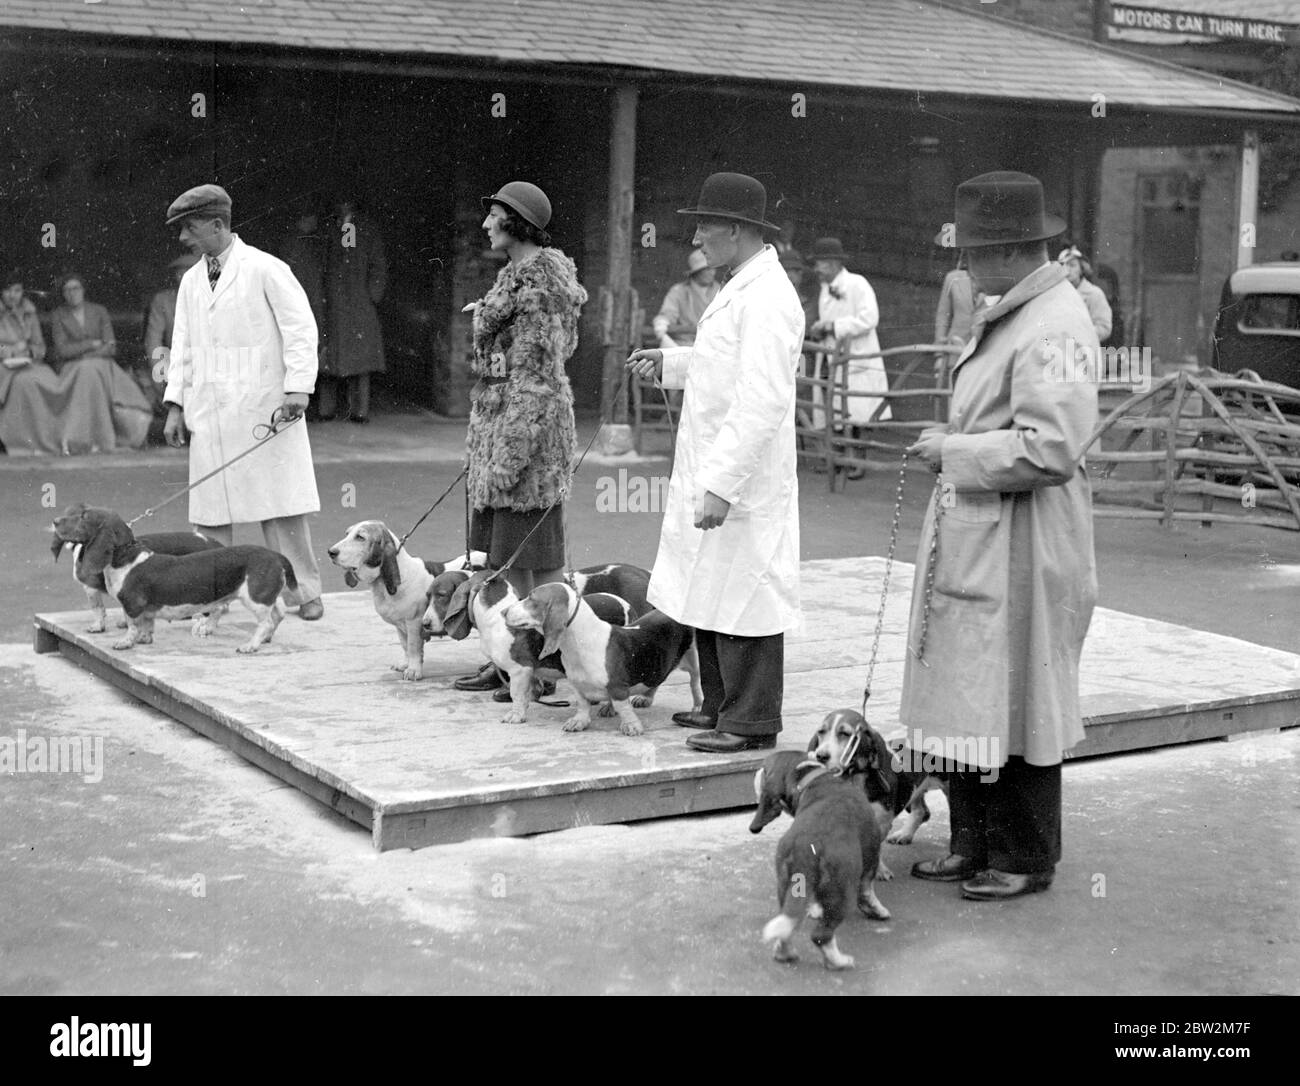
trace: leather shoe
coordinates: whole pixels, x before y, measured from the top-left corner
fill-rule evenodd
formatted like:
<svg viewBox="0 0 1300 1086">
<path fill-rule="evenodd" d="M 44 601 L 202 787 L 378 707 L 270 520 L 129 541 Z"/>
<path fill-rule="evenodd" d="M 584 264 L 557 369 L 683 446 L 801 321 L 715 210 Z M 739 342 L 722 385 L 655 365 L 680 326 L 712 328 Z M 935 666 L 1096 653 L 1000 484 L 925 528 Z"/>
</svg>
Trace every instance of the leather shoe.
<svg viewBox="0 0 1300 1086">
<path fill-rule="evenodd" d="M 554 682 L 550 680 L 542 680 L 534 679 L 532 686 L 532 700 L 538 700 L 543 697 L 552 696 L 555 692 L 556 687 Z M 509 685 L 504 685 L 494 693 L 492 700 L 499 703 L 508 703 L 512 700 Z"/>
<path fill-rule="evenodd" d="M 688 737 L 687 746 L 693 749 L 713 753 L 735 753 L 750 750 L 773 749 L 776 745 L 776 734 L 748 736 L 712 730 Z"/>
<path fill-rule="evenodd" d="M 679 726 L 701 729 L 713 729 L 715 725 L 715 720 L 702 712 L 690 711 L 682 711 L 672 714 L 672 721 Z"/>
<path fill-rule="evenodd" d="M 462 677 L 453 682 L 453 688 L 458 690 L 475 692 L 495 690 L 499 687 L 505 685 L 495 665 L 490 662 L 481 668 L 475 675 Z"/>
<path fill-rule="evenodd" d="M 942 859 L 918 862 L 913 865 L 911 872 L 913 877 L 929 881 L 946 882 L 957 882 L 970 879 L 979 874 L 980 868 L 973 860 L 954 854 L 950 854 Z"/>
<path fill-rule="evenodd" d="M 1053 872 L 1024 874 L 1008 873 L 988 868 L 962 884 L 961 893 L 964 898 L 981 901 L 992 901 L 1003 900 L 1047 890 L 1051 885 Z"/>
<path fill-rule="evenodd" d="M 308 621 L 313 621 L 318 620 L 323 617 L 324 612 L 323 605 L 319 597 L 299 605 L 298 616 L 302 619 Z"/>
</svg>

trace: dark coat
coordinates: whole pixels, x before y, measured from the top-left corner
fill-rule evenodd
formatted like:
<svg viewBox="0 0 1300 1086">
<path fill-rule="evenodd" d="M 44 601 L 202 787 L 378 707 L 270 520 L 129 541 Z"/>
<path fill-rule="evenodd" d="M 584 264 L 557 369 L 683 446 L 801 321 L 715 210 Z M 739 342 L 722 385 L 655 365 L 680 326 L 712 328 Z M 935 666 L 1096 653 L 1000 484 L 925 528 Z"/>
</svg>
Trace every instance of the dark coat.
<svg viewBox="0 0 1300 1086">
<path fill-rule="evenodd" d="M 519 264 L 507 263 L 475 312 L 473 374 L 480 379 L 471 392 L 472 404 L 467 439 L 469 496 L 475 508 L 510 508 L 516 511 L 546 509 L 569 490 L 576 443 L 572 390 L 564 367 L 577 345 L 579 312 L 589 296 L 579 283 L 574 263 L 557 248 L 547 247 Z M 508 472 L 515 482 L 502 492 L 492 482 L 492 470 Z M 485 381 L 500 376 L 504 381 Z"/>
<path fill-rule="evenodd" d="M 382 336 L 376 307 L 383 298 L 387 281 L 387 266 L 382 239 L 376 224 L 365 216 L 355 216 L 351 225 L 355 226 L 354 245 L 344 245 L 343 225 L 336 221 L 326 229 L 325 293 L 327 306 L 326 338 L 320 372 L 332 376 L 349 376 L 385 370 Z"/>
<path fill-rule="evenodd" d="M 116 353 L 115 336 L 107 309 L 101 305 L 85 301 L 84 306 L 84 325 L 77 320 L 70 306 L 60 304 L 51 315 L 51 330 L 54 349 L 53 360 L 56 366 L 86 357 L 97 357 L 114 358 Z M 91 342 L 97 339 L 103 344 L 99 347 L 93 347 Z"/>
</svg>

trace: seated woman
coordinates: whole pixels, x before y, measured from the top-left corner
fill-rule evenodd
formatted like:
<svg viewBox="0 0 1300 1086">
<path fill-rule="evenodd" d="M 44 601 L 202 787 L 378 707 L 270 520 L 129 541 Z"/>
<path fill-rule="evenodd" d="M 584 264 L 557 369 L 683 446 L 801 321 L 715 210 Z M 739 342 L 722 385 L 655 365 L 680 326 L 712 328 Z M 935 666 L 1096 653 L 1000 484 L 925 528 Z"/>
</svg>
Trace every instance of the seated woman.
<svg viewBox="0 0 1300 1086">
<path fill-rule="evenodd" d="M 84 289 L 66 289 L 71 283 L 84 287 L 79 276 L 65 281 L 65 304 L 55 311 L 52 327 L 60 369 L 45 364 L 46 351 L 34 305 L 23 297 L 22 276 L 16 272 L 5 275 L 0 291 L 0 439 L 10 455 L 110 452 L 122 447 L 142 448 L 147 436 L 150 419 L 149 404 L 132 379 L 112 361 L 115 343 L 107 313 L 102 307 L 84 305 Z"/>
</svg>

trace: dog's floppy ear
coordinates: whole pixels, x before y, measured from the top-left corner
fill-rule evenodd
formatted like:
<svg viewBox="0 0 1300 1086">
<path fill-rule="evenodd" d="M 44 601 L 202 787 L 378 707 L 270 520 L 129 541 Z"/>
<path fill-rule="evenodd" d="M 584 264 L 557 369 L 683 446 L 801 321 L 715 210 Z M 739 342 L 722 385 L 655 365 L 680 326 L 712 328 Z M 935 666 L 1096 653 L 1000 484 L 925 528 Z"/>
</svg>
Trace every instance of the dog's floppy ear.
<svg viewBox="0 0 1300 1086">
<path fill-rule="evenodd" d="M 386 530 L 379 545 L 380 559 L 380 574 L 386 590 L 389 595 L 395 595 L 401 583 L 401 575 L 398 567 L 397 556 L 397 543 L 392 533 Z"/>
<path fill-rule="evenodd" d="M 530 598 L 535 609 L 534 613 L 540 617 L 543 645 L 539 656 L 548 657 L 559 650 L 559 643 L 569 618 L 571 607 L 570 592 L 565 585 L 557 584 L 547 584 L 535 589 Z"/>
<path fill-rule="evenodd" d="M 482 573 L 470 577 L 457 587 L 450 598 L 443 619 L 443 628 L 449 636 L 457 640 L 465 640 L 473 628 L 472 609 L 473 600 L 490 574 Z"/>
<path fill-rule="evenodd" d="M 117 547 L 134 539 L 130 530 L 117 515 L 90 508 L 82 516 L 88 532 L 88 540 L 82 552 L 83 569 L 92 574 L 102 573 L 112 562 L 113 554 Z"/>
<path fill-rule="evenodd" d="M 64 548 L 68 544 L 55 532 L 53 536 L 51 547 L 52 554 L 56 564 Z"/>
</svg>

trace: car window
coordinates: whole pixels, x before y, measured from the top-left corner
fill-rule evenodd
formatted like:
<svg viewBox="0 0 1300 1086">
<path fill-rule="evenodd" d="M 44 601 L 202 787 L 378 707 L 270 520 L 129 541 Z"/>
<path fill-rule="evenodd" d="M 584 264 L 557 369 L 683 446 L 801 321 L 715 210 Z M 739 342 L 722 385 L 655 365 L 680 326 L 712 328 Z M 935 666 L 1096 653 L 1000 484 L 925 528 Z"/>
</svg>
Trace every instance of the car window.
<svg viewBox="0 0 1300 1086">
<path fill-rule="evenodd" d="M 1239 329 L 1244 332 L 1287 332 L 1300 334 L 1300 295 L 1270 294 L 1247 295 L 1242 301 L 1239 318 Z"/>
</svg>

